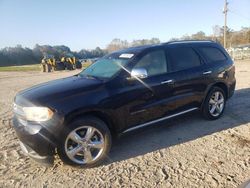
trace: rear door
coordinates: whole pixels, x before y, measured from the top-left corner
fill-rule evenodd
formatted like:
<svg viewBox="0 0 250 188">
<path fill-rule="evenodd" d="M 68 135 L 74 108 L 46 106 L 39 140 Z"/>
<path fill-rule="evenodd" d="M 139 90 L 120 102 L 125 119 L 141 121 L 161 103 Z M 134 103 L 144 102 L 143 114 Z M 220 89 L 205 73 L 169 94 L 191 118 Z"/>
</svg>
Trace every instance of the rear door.
<svg viewBox="0 0 250 188">
<path fill-rule="evenodd" d="M 208 46 L 205 45 L 197 47 L 197 50 L 203 55 L 207 65 L 206 72 L 207 78 L 211 78 L 211 83 L 213 80 L 213 75 L 217 75 L 221 74 L 222 76 L 223 71 L 231 66 L 231 62 L 230 61 L 218 47 L 214 46 Z M 223 79 L 223 76 L 222 77 Z"/>
<path fill-rule="evenodd" d="M 172 75 L 170 80 L 173 80 L 173 96 L 172 100 L 175 100 L 175 110 L 171 113 L 174 113 L 200 107 L 203 97 L 205 91 L 207 86 L 207 81 L 205 76 L 204 78 L 204 73 L 206 69 L 206 65 L 204 63 L 202 59 L 192 46 L 188 45 L 169 45 L 166 50 L 167 50 L 168 64 L 169 75 Z"/>
</svg>

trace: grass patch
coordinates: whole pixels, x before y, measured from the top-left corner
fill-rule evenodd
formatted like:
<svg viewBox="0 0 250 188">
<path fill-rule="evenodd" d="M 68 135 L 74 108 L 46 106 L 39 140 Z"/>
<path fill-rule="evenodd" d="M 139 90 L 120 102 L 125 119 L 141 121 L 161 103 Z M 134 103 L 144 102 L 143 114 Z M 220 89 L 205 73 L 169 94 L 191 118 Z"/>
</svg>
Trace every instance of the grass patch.
<svg viewBox="0 0 250 188">
<path fill-rule="evenodd" d="M 10 71 L 40 71 L 40 64 L 36 64 L 34 65 L 30 65 L 16 66 L 12 66 L 0 67 L 0 72 L 7 71 L 5 72 Z"/>
<path fill-rule="evenodd" d="M 82 63 L 83 70 L 84 69 L 85 69 L 93 63 L 89 61 L 87 62 Z"/>
<path fill-rule="evenodd" d="M 10 66 L 0 67 L 0 72 L 18 71 L 24 71 L 22 72 L 29 71 L 41 71 L 41 65 L 39 64 L 35 64 L 33 65 L 28 65 L 14 66 Z M 92 62 L 88 61 L 89 62 L 82 63 L 83 67 L 82 69 L 84 69 L 88 67 L 88 66 L 92 64 Z"/>
</svg>

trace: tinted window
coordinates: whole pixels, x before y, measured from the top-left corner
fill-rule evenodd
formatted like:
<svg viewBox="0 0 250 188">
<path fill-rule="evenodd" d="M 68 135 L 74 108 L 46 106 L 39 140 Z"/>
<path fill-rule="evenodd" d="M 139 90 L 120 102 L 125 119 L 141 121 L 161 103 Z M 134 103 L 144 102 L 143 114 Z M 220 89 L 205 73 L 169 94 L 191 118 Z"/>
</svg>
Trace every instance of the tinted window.
<svg viewBox="0 0 250 188">
<path fill-rule="evenodd" d="M 168 50 L 169 60 L 170 58 L 170 63 L 169 65 L 170 71 L 178 71 L 190 68 L 195 67 L 200 65 L 200 59 L 199 57 L 193 49 L 188 47 L 179 47 L 175 48 L 171 48 Z"/>
<path fill-rule="evenodd" d="M 226 56 L 218 49 L 213 47 L 202 47 L 200 48 L 199 48 L 204 55 L 207 60 L 209 63 L 215 61 L 222 61 L 226 60 Z"/>
<path fill-rule="evenodd" d="M 152 75 L 162 74 L 167 72 L 167 67 L 165 53 L 163 50 L 160 50 L 156 51 L 150 52 L 141 58 L 135 66 L 134 68 L 144 68 L 147 70 L 148 76 L 154 76 Z"/>
</svg>

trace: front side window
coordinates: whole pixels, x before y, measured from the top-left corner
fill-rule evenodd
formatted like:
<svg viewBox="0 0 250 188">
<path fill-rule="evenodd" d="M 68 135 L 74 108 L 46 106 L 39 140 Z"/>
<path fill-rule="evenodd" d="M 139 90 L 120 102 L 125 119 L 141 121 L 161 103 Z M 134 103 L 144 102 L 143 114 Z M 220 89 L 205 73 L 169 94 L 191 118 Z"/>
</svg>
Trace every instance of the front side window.
<svg viewBox="0 0 250 188">
<path fill-rule="evenodd" d="M 194 67 L 200 66 L 201 62 L 199 57 L 193 49 L 188 47 L 178 47 L 174 48 L 170 48 L 168 51 L 168 55 L 170 60 L 170 64 L 169 67 L 171 72 L 183 70 L 188 69 Z"/>
<path fill-rule="evenodd" d="M 148 76 L 152 76 L 162 74 L 167 72 L 167 67 L 166 58 L 164 50 L 157 50 L 159 51 L 155 51 L 147 53 L 146 55 L 142 57 L 134 67 L 135 68 L 143 68 L 147 70 Z"/>
<path fill-rule="evenodd" d="M 108 79 L 115 75 L 119 71 L 128 64 L 129 60 L 129 58 L 119 58 L 119 56 L 114 57 L 110 56 L 109 57 L 105 57 L 97 61 L 93 64 L 88 67 L 79 74 L 81 76 L 85 76 L 96 77 L 102 79 Z M 122 57 L 121 54 L 120 56 Z"/>
</svg>

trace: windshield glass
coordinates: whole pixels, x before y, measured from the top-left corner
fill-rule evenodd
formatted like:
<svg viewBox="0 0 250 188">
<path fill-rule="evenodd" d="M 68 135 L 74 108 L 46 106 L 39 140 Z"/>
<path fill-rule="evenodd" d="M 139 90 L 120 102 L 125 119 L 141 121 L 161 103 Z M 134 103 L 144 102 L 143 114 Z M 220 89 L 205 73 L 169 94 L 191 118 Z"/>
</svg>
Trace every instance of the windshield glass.
<svg viewBox="0 0 250 188">
<path fill-rule="evenodd" d="M 122 67 L 126 66 L 129 60 L 130 59 L 125 58 L 121 58 L 105 57 L 101 59 L 100 59 L 88 67 L 79 74 L 81 76 L 88 76 L 106 79 L 110 78 L 116 74 L 116 73 L 122 69 Z"/>
</svg>

